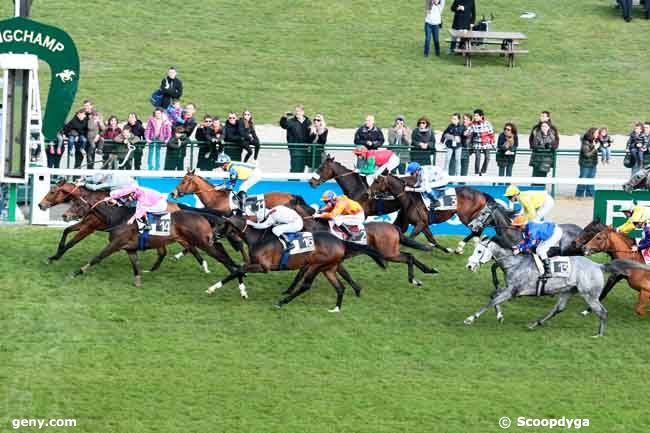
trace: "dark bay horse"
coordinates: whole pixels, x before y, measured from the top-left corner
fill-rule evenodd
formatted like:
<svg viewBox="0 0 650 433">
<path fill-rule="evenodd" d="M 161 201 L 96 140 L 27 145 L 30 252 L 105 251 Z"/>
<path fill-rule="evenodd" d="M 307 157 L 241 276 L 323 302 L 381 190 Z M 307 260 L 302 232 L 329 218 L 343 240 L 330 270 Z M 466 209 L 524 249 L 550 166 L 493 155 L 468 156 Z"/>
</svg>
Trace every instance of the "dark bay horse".
<svg viewBox="0 0 650 433">
<path fill-rule="evenodd" d="M 334 157 L 328 155 L 320 166 L 313 174 L 309 182 L 310 186 L 315 188 L 329 180 L 334 179 L 343 191 L 346 196 L 353 200 L 358 202 L 363 208 L 366 216 L 382 215 L 392 213 L 400 210 L 401 206 L 398 200 L 393 200 L 375 199 L 369 193 L 368 187 L 364 177 L 358 173 L 345 167 L 334 159 Z M 395 224 L 401 227 L 401 219 L 399 214 Z M 406 226 L 402 227 L 403 232 Z"/>
<path fill-rule="evenodd" d="M 441 247 L 429 229 L 429 225 L 444 222 L 450 219 L 453 215 L 457 215 L 462 223 L 468 226 L 471 221 L 476 218 L 488 202 L 494 202 L 493 198 L 487 194 L 466 186 L 456 188 L 457 205 L 455 210 L 443 210 L 434 212 L 432 221 L 430 221 L 429 212 L 419 193 L 406 192 L 404 187 L 408 184 L 402 179 L 392 175 L 383 175 L 377 177 L 370 189 L 372 194 L 386 192 L 393 194 L 399 200 L 403 215 L 403 220 L 414 227 L 410 236 L 415 237 L 422 232 L 434 246 L 446 252 L 452 252 L 449 248 Z M 480 236 L 480 232 L 473 231 L 459 243 L 456 252 L 462 254 L 466 243 L 474 237 Z"/>
<path fill-rule="evenodd" d="M 196 249 L 201 249 L 224 265 L 228 271 L 232 272 L 239 267 L 226 252 L 222 245 L 214 240 L 214 230 L 204 210 L 180 210 L 170 214 L 171 220 L 170 234 L 166 236 L 150 236 L 142 243 L 137 223 L 130 224 L 126 223 L 106 228 L 109 233 L 109 244 L 96 256 L 78 270 L 72 273 L 73 277 L 86 273 L 89 269 L 117 251 L 125 250 L 132 264 L 136 287 L 141 287 L 141 273 L 138 256 L 138 250 L 156 249 L 159 257 L 151 270 L 157 270 L 166 254 L 166 247 L 169 243 L 176 242 L 180 244 L 195 255 L 200 264 L 203 262 Z M 113 220 L 115 212 L 122 212 L 122 206 L 112 206 L 106 203 L 100 203 L 99 205 L 90 207 L 87 213 L 92 213 L 106 225 L 109 225 L 108 221 Z M 240 289 L 243 285 L 243 278 L 239 277 Z"/>
<path fill-rule="evenodd" d="M 383 256 L 373 248 L 344 241 L 327 232 L 313 232 L 313 238 L 315 247 L 314 251 L 290 256 L 285 269 L 281 269 L 280 265 L 283 252 L 283 246 L 275 235 L 269 229 L 261 230 L 255 229 L 247 225 L 244 217 L 234 216 L 223 219 L 223 223 L 217 228 L 224 236 L 231 232 L 242 239 L 250 247 L 250 262 L 215 284 L 208 289 L 207 293 L 212 294 L 218 289 L 231 280 L 249 273 L 265 273 L 273 271 L 292 270 L 301 269 L 301 274 L 304 278 L 301 285 L 297 291 L 289 291 L 284 298 L 278 301 L 277 306 L 281 307 L 309 289 L 317 275 L 322 273 L 336 290 L 337 295 L 335 308 L 330 312 L 340 312 L 345 288 L 337 276 L 343 261 L 348 258 L 363 254 L 368 255 L 384 269 L 385 263 Z"/>
<path fill-rule="evenodd" d="M 172 195 L 175 199 L 188 194 L 196 194 L 205 207 L 213 209 L 225 214 L 230 214 L 233 210 L 230 205 L 230 190 L 216 189 L 214 185 L 195 173 L 195 170 L 188 170 L 184 177 L 172 192 Z M 265 204 L 268 209 L 282 204 L 295 210 L 302 216 L 307 215 L 307 209 L 311 209 L 299 195 L 283 192 L 270 192 L 264 194 Z"/>
</svg>

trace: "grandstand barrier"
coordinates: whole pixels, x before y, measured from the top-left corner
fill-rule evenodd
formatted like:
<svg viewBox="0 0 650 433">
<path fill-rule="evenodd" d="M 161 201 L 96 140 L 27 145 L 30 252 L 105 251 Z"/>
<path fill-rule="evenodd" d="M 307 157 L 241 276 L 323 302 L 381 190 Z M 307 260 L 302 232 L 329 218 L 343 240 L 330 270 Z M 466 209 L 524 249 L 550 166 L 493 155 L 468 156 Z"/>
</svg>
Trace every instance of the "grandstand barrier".
<svg viewBox="0 0 650 433">
<path fill-rule="evenodd" d="M 532 177 L 460 176 L 451 176 L 450 181 L 454 184 L 462 183 L 476 188 L 491 195 L 505 207 L 510 204 L 504 195 L 506 186 L 511 182 L 520 185 L 539 184 L 561 184 L 576 185 L 580 184 L 613 185 L 623 185 L 625 179 L 536 178 Z M 48 191 L 54 178 L 67 177 L 71 180 L 99 173 L 112 172 L 107 170 L 65 169 L 30 168 L 29 173 L 32 178 L 30 220 L 32 224 L 61 226 L 66 224 L 49 210 L 44 212 L 37 207 L 38 203 Z M 337 183 L 330 181 L 316 188 L 311 188 L 306 181 L 311 178 L 311 173 L 266 173 L 260 182 L 249 190 L 249 194 L 259 194 L 271 191 L 289 191 L 302 196 L 308 204 L 320 204 L 319 200 L 322 193 L 328 188 L 341 193 Z M 155 171 L 141 170 L 129 172 L 140 184 L 166 194 L 172 191 L 184 175 L 185 171 Z M 432 231 L 436 234 L 461 235 L 470 233 L 455 216 L 448 222 L 431 226 Z M 211 172 L 196 172 L 207 178 L 214 184 L 224 183 L 226 177 L 225 173 L 219 174 Z M 181 197 L 180 202 L 193 206 L 202 206 L 194 195 Z M 373 220 L 392 222 L 397 214 L 369 218 Z M 524 187 L 521 189 L 529 189 L 534 187 Z"/>
</svg>

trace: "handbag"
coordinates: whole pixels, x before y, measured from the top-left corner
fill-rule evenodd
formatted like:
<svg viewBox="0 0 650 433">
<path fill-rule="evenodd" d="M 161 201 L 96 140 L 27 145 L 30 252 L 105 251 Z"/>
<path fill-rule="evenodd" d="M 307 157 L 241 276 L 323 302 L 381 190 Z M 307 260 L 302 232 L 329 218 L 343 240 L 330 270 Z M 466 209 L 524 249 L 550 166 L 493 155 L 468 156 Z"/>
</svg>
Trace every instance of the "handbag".
<svg viewBox="0 0 650 433">
<path fill-rule="evenodd" d="M 635 164 L 635 158 L 630 152 L 626 153 L 623 161 L 623 165 L 627 168 L 633 168 Z"/>
<path fill-rule="evenodd" d="M 157 90 L 153 92 L 151 96 L 149 101 L 154 107 L 158 107 L 161 106 L 163 97 L 162 91 L 158 88 Z"/>
</svg>

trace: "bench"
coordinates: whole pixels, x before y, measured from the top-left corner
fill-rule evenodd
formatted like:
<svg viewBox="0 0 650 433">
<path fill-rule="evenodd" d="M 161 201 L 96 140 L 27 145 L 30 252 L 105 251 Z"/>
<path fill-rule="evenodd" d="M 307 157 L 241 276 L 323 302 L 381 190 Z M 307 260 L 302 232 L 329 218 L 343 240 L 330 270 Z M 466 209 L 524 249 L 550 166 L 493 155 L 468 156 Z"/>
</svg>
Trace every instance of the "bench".
<svg viewBox="0 0 650 433">
<path fill-rule="evenodd" d="M 510 50 L 494 49 L 480 49 L 482 48 L 466 49 L 457 48 L 453 51 L 458 54 L 462 54 L 465 58 L 465 65 L 469 68 L 471 68 L 471 55 L 482 54 L 500 55 L 506 57 L 507 57 L 507 66 L 514 67 L 514 56 L 517 54 L 527 54 L 530 52 L 527 50 L 515 49 Z"/>
<path fill-rule="evenodd" d="M 507 57 L 507 67 L 514 67 L 514 59 L 517 54 L 528 54 L 528 50 L 517 49 L 522 42 L 527 39 L 525 34 L 517 32 L 498 32 L 476 31 L 470 31 L 450 29 L 450 41 L 454 40 L 458 42 L 458 47 L 454 49 L 454 53 L 464 55 L 466 67 L 471 68 L 471 58 L 473 54 L 480 54 L 497 55 Z"/>
</svg>

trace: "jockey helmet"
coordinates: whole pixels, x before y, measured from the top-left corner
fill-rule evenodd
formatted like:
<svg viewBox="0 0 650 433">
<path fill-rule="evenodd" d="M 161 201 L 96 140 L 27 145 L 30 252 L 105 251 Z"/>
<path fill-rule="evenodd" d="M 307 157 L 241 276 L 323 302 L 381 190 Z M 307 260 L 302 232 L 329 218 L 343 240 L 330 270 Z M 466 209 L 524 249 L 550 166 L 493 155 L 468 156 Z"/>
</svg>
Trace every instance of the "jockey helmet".
<svg viewBox="0 0 650 433">
<path fill-rule="evenodd" d="M 622 212 L 633 212 L 635 206 L 633 202 L 629 202 L 620 206 L 619 210 Z"/>
<path fill-rule="evenodd" d="M 406 170 L 406 174 L 411 174 L 418 171 L 422 169 L 421 165 L 417 162 L 411 162 L 407 165 Z"/>
<path fill-rule="evenodd" d="M 330 190 L 328 190 L 323 193 L 321 197 L 321 201 L 326 202 L 336 200 L 337 196 L 336 193 Z"/>
<path fill-rule="evenodd" d="M 233 167 L 232 166 L 229 170 L 229 176 L 230 180 L 234 180 L 238 179 L 238 174 L 237 170 Z"/>
<path fill-rule="evenodd" d="M 352 152 L 353 154 L 361 156 L 365 158 L 366 156 L 367 158 L 368 150 L 366 147 L 362 146 L 359 146 L 352 150 Z"/>
<path fill-rule="evenodd" d="M 505 194 L 505 196 L 510 197 L 520 194 L 520 191 L 516 185 L 511 185 L 506 189 Z"/>
<path fill-rule="evenodd" d="M 517 215 L 512 221 L 512 226 L 520 227 L 525 226 L 528 222 L 525 216 L 523 215 Z"/>
</svg>

